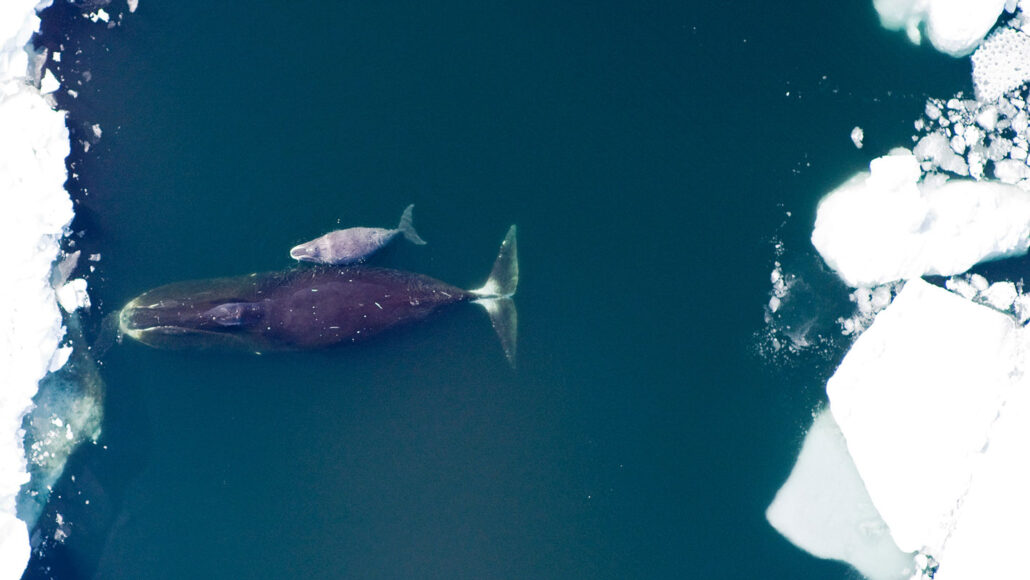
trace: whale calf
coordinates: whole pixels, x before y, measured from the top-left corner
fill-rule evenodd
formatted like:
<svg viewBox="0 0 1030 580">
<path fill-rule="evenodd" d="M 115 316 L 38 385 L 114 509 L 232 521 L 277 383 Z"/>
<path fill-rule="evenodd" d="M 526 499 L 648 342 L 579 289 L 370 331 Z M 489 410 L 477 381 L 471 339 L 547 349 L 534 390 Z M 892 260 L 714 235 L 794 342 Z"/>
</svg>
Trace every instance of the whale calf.
<svg viewBox="0 0 1030 580">
<path fill-rule="evenodd" d="M 422 320 L 441 307 L 471 301 L 485 307 L 510 365 L 515 365 L 517 334 L 517 314 L 512 298 L 519 282 L 515 226 L 511 226 L 500 248 L 492 270 L 484 286 L 474 290 L 464 290 L 425 275 L 393 269 L 362 266 L 322 266 L 215 279 L 174 283 L 149 290 L 131 300 L 117 315 L 121 333 L 147 345 L 160 348 L 201 349 L 210 348 L 261 352 L 312 349 L 364 341 L 390 329 Z"/>
<path fill-rule="evenodd" d="M 423 245 L 427 243 L 419 237 L 412 224 L 412 213 L 414 205 L 410 204 L 403 212 L 398 226 L 394 229 L 363 227 L 355 227 L 334 231 L 294 247 L 290 251 L 290 256 L 298 261 L 338 265 L 347 265 L 361 262 L 392 241 L 399 233 L 411 242 L 418 245 Z"/>
</svg>

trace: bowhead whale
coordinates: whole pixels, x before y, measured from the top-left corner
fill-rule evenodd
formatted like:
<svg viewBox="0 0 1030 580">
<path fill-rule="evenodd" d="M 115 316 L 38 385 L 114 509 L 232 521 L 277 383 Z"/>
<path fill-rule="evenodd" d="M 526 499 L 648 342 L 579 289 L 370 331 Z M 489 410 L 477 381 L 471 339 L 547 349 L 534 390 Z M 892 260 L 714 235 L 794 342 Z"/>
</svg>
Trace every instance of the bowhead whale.
<svg viewBox="0 0 1030 580">
<path fill-rule="evenodd" d="M 120 332 L 147 345 L 162 348 L 217 348 L 255 352 L 312 349 L 367 340 L 386 330 L 421 320 L 440 308 L 462 302 L 474 302 L 486 308 L 510 364 L 515 365 L 517 334 L 517 314 L 512 299 L 519 282 L 515 226 L 511 226 L 500 248 L 492 270 L 483 287 L 466 291 L 425 275 L 387 268 L 322 266 L 215 279 L 175 283 L 152 289 L 131 300 L 118 314 Z"/>
<path fill-rule="evenodd" d="M 419 236 L 413 227 L 412 218 L 413 204 L 408 206 L 403 212 L 397 228 L 393 229 L 368 227 L 355 227 L 334 231 L 294 247 L 290 251 L 291 257 L 299 261 L 338 265 L 347 265 L 362 262 L 390 242 L 400 233 L 412 243 L 419 245 L 427 244 Z"/>
</svg>

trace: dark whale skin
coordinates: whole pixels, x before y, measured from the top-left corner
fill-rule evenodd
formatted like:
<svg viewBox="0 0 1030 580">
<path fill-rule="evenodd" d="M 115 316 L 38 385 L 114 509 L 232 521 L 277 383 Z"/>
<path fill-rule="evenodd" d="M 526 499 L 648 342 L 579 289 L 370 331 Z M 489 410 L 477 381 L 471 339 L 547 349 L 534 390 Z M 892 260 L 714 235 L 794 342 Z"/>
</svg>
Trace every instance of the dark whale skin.
<svg viewBox="0 0 1030 580">
<path fill-rule="evenodd" d="M 383 268 L 325 266 L 216 279 L 174 283 L 147 291 L 129 302 L 119 314 L 119 325 L 123 333 L 150 346 L 177 349 L 227 349 L 260 352 L 322 348 L 337 344 L 363 341 L 389 329 L 422 320 L 439 308 L 452 304 L 476 299 L 477 295 L 424 275 Z"/>
</svg>

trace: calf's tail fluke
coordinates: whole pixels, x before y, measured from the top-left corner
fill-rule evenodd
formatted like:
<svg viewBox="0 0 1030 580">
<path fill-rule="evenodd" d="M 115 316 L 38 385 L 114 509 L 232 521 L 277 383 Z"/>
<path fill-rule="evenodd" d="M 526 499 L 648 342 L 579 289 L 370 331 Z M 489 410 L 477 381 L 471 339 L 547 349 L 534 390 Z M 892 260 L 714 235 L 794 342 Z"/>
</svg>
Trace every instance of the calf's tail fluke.
<svg viewBox="0 0 1030 580">
<path fill-rule="evenodd" d="M 413 219 L 412 215 L 414 204 L 410 204 L 403 212 L 397 228 L 404 236 L 409 241 L 417 245 L 425 245 L 426 243 L 417 233 L 413 225 Z"/>
<path fill-rule="evenodd" d="M 514 368 L 516 363 L 517 333 L 517 312 L 512 298 L 516 291 L 519 277 L 516 236 L 516 226 L 512 225 L 509 229 L 500 249 L 492 270 L 484 287 L 470 291 L 479 297 L 474 302 L 484 307 L 499 338 L 509 364 Z"/>
</svg>

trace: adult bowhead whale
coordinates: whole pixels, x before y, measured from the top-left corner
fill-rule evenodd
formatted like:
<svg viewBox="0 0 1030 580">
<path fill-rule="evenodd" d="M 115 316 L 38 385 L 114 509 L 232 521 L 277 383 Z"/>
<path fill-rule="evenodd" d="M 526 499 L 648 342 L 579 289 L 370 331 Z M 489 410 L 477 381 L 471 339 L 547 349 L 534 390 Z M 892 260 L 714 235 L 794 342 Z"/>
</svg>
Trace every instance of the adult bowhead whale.
<svg viewBox="0 0 1030 580">
<path fill-rule="evenodd" d="M 233 277 L 175 283 L 152 289 L 131 300 L 118 314 L 120 332 L 152 347 L 182 349 L 215 348 L 256 352 L 310 349 L 363 341 L 389 329 L 423 319 L 441 307 L 461 302 L 474 302 L 486 308 L 510 364 L 515 365 L 517 334 L 517 314 L 512 298 L 519 282 L 515 226 L 510 226 L 485 286 L 474 290 L 463 290 L 425 275 L 384 268 L 322 266 Z"/>
</svg>

